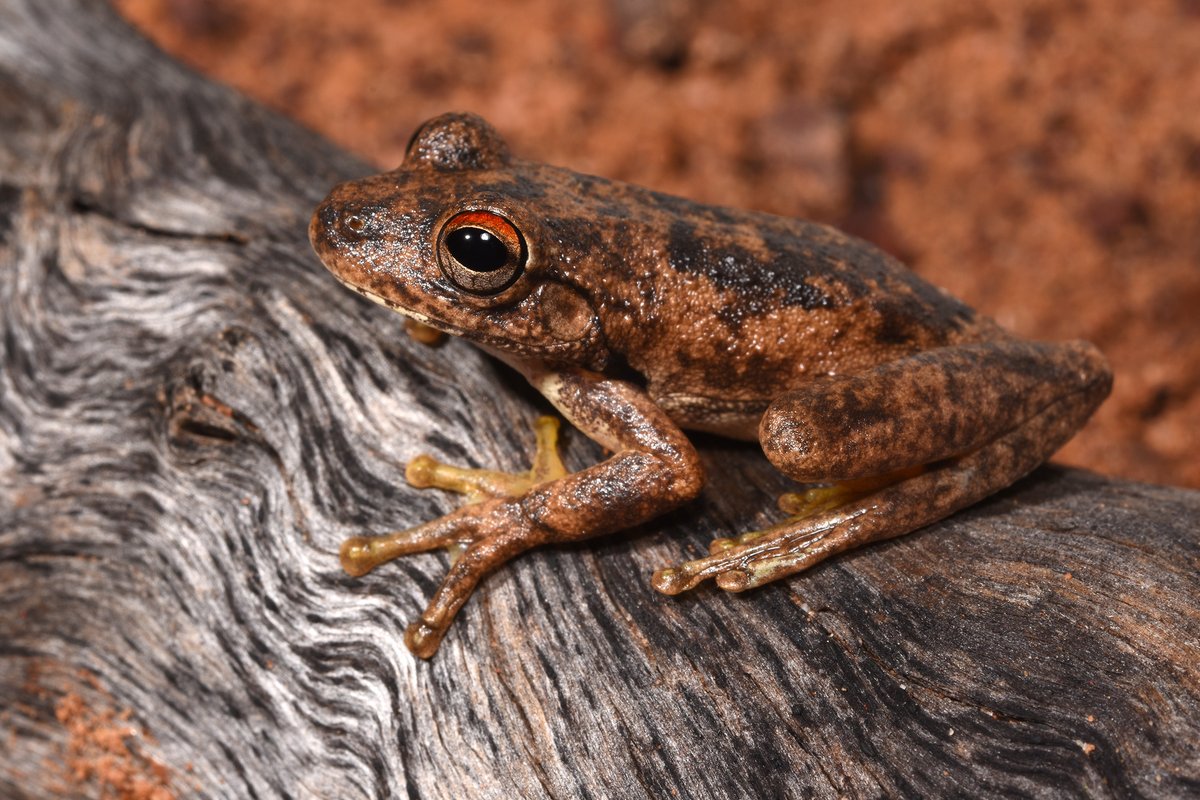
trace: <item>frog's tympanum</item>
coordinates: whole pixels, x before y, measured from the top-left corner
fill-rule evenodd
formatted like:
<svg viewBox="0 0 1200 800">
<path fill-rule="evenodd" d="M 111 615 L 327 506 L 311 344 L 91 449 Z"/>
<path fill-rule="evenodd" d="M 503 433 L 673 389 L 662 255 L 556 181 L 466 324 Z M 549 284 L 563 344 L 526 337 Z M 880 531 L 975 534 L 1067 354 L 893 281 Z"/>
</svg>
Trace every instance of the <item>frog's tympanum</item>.
<svg viewBox="0 0 1200 800">
<path fill-rule="evenodd" d="M 482 578 L 524 550 L 543 543 L 575 541 L 635 526 L 696 498 L 706 482 L 700 461 L 683 428 L 757 441 L 774 467 L 810 489 L 781 498 L 784 520 L 768 528 L 714 541 L 709 556 L 655 572 L 652 586 L 673 595 L 712 577 L 720 588 L 739 592 L 799 572 L 839 552 L 916 530 L 986 497 L 1032 470 L 1069 439 L 1109 392 L 1112 376 L 1102 355 L 1088 343 L 1023 342 L 867 243 L 820 224 L 699 204 L 637 187 L 514 158 L 495 130 L 474 114 L 446 114 L 425 124 L 414 136 L 399 169 L 337 186 L 313 215 L 309 238 L 325 266 L 349 288 L 430 328 L 466 338 L 520 372 L 569 422 L 613 454 L 579 473 L 565 470 L 556 452 L 556 420 L 539 419 L 534 467 L 520 475 L 454 467 L 420 455 L 407 466 L 410 484 L 458 491 L 473 501 L 453 513 L 403 532 L 345 541 L 340 554 L 345 570 L 357 576 L 398 555 L 448 547 L 457 556 L 427 609 L 406 633 L 406 644 L 420 657 L 432 656 L 455 615 Z"/>
</svg>

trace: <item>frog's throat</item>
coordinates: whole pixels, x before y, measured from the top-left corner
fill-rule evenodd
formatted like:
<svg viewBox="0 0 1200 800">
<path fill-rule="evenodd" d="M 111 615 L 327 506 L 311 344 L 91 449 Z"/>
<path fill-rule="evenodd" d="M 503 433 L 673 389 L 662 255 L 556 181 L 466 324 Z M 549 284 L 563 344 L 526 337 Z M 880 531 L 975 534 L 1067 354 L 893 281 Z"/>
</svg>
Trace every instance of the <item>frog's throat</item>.
<svg viewBox="0 0 1200 800">
<path fill-rule="evenodd" d="M 445 330 L 444 326 L 438 323 L 425 315 L 406 308 L 371 291 L 354 284 L 335 275 L 336 279 L 346 287 L 380 305 L 411 319 L 439 330 Z"/>
</svg>

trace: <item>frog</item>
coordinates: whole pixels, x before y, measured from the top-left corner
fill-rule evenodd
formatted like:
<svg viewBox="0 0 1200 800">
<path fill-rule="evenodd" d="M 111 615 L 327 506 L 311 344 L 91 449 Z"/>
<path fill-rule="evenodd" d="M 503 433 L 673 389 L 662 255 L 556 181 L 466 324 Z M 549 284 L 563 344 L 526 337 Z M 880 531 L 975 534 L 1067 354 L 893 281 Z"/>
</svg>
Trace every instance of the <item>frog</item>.
<svg viewBox="0 0 1200 800">
<path fill-rule="evenodd" d="M 574 428 L 601 446 L 608 456 L 576 472 L 567 471 L 558 452 L 558 417 L 537 418 L 532 467 L 520 472 L 460 467 L 418 454 L 404 472 L 411 486 L 456 491 L 468 502 L 444 516 L 401 531 L 346 539 L 339 551 L 342 568 L 356 578 L 399 556 L 446 548 L 453 559 L 424 612 L 405 629 L 404 642 L 418 658 L 433 657 L 459 611 L 484 578 L 531 547 L 589 539 L 642 525 L 699 497 L 706 483 L 705 466 L 686 430 L 758 443 L 771 465 L 798 485 L 779 499 L 780 522 L 713 540 L 706 555 L 659 568 L 649 579 L 655 590 L 673 596 L 712 578 L 719 589 L 740 593 L 800 572 L 839 553 L 920 530 L 1009 486 L 1045 461 L 1085 423 L 1111 390 L 1112 374 L 1101 351 L 1086 341 L 1026 341 L 920 277 L 883 250 L 825 224 L 699 202 L 514 156 L 498 131 L 476 114 L 452 112 L 431 119 L 414 132 L 399 168 L 336 185 L 310 218 L 309 238 L 320 261 L 345 287 L 408 318 L 411 331 L 464 338 L 521 374 Z"/>
</svg>

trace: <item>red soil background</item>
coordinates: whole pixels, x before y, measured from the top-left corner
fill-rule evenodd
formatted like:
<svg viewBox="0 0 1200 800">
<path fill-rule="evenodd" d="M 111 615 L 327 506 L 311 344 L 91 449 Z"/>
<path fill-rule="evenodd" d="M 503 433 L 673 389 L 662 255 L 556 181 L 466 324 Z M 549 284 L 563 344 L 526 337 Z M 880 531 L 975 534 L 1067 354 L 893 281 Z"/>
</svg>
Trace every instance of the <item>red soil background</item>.
<svg viewBox="0 0 1200 800">
<path fill-rule="evenodd" d="M 1117 373 L 1113 396 L 1057 460 L 1132 479 L 1200 488 L 1200 0 L 811 0 L 793 3 L 758 0 L 517 0 L 510 2 L 387 0 L 117 0 L 117 8 L 168 51 L 388 169 L 398 164 L 409 135 L 422 120 L 446 110 L 475 110 L 497 125 L 517 154 L 710 202 L 823 220 L 868 238 L 899 256 L 921 274 L 1028 338 L 1089 338 L 1107 353 Z"/>
</svg>

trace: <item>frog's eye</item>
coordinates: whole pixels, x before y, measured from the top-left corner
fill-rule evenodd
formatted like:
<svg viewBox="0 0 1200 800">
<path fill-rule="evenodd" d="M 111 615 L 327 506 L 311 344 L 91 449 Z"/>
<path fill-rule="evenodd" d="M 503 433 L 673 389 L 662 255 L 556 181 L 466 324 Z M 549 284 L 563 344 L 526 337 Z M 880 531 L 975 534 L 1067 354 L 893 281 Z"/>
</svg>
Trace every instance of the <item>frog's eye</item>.
<svg viewBox="0 0 1200 800">
<path fill-rule="evenodd" d="M 468 211 L 459 214 L 448 221 L 442 230 L 439 246 L 439 261 L 444 273 L 454 284 L 467 291 L 478 294 L 494 294 L 510 286 L 523 272 L 527 254 L 524 241 L 518 230 L 505 218 L 488 211 Z"/>
</svg>

